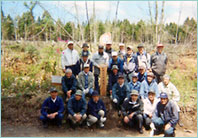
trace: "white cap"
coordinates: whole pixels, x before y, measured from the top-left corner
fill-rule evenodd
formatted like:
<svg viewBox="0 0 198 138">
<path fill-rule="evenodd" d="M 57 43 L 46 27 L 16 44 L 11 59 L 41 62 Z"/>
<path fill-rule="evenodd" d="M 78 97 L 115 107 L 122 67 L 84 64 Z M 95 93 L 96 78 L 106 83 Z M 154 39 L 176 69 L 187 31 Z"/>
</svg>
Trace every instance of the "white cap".
<svg viewBox="0 0 198 138">
<path fill-rule="evenodd" d="M 118 53 L 116 52 L 112 52 L 112 56 L 118 56 Z"/>
<path fill-rule="evenodd" d="M 106 44 L 112 44 L 112 41 L 107 41 Z"/>
<path fill-rule="evenodd" d="M 119 43 L 119 46 L 125 46 L 125 44 L 123 43 Z"/>
<path fill-rule="evenodd" d="M 72 70 L 69 68 L 67 68 L 65 72 L 66 73 L 72 73 Z"/>
<path fill-rule="evenodd" d="M 73 41 L 68 41 L 68 44 L 67 45 L 73 44 Z"/>
<path fill-rule="evenodd" d="M 126 47 L 132 49 L 134 48 L 130 45 L 128 46 Z"/>
</svg>

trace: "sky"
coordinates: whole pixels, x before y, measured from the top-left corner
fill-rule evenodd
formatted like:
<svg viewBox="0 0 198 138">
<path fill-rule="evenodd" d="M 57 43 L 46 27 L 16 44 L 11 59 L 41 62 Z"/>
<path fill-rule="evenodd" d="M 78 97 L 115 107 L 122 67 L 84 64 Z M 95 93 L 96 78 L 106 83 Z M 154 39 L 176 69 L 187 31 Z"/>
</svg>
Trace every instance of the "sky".
<svg viewBox="0 0 198 138">
<path fill-rule="evenodd" d="M 102 21 L 109 20 L 111 21 L 115 19 L 116 15 L 116 8 L 118 4 L 118 9 L 117 20 L 121 20 L 128 19 L 132 23 L 137 23 L 139 20 L 150 21 L 149 10 L 148 5 L 148 1 L 119 1 L 119 5 L 117 1 L 87 1 L 89 19 L 93 14 L 93 4 L 95 4 L 95 11 L 96 19 Z M 56 21 L 59 17 L 63 23 L 70 21 L 77 23 L 77 18 L 81 22 L 87 22 L 86 10 L 85 5 L 85 1 L 39 1 L 40 5 L 41 5 L 47 10 Z M 197 1 L 166 1 L 165 3 L 164 18 L 164 22 L 167 23 L 174 22 L 178 24 L 183 24 L 183 23 L 187 17 L 192 17 L 197 20 Z M 5 17 L 9 14 L 14 18 L 19 15 L 21 16 L 24 12 L 29 11 L 24 5 L 24 1 L 2 1 L 2 7 Z M 33 11 L 33 13 L 36 19 L 40 16 L 41 17 L 44 11 L 38 4 Z M 152 15 L 154 18 L 155 12 L 155 5 L 153 1 L 150 1 L 152 10 Z M 162 1 L 158 1 L 159 19 L 160 17 Z M 76 9 L 75 7 L 76 4 Z"/>
</svg>

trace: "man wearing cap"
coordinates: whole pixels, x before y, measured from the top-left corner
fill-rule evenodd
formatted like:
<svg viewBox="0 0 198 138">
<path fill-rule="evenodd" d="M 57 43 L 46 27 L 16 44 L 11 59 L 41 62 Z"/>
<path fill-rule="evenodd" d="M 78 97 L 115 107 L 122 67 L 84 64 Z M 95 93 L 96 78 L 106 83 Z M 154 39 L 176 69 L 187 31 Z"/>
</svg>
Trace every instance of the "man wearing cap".
<svg viewBox="0 0 198 138">
<path fill-rule="evenodd" d="M 140 82 L 144 82 L 142 81 L 146 80 L 147 76 L 146 68 L 144 64 L 142 65 L 140 65 L 138 69 L 138 81 Z"/>
<path fill-rule="evenodd" d="M 163 81 L 158 84 L 159 92 L 160 93 L 164 92 L 167 93 L 167 94 L 169 98 L 169 100 L 172 100 L 175 104 L 179 113 L 180 113 L 180 109 L 178 105 L 178 103 L 180 99 L 180 94 L 179 92 L 173 83 L 170 82 L 170 76 L 166 74 L 163 76 Z M 180 122 L 180 121 L 179 119 L 179 125 L 182 126 L 184 125 Z"/>
<path fill-rule="evenodd" d="M 89 57 L 90 52 L 88 51 L 89 47 L 87 43 L 83 43 L 82 48 L 82 50 L 81 55 L 83 52 L 87 52 Z"/>
<path fill-rule="evenodd" d="M 81 90 L 77 90 L 75 94 L 75 97 L 71 97 L 68 102 L 67 108 L 68 110 L 68 118 L 71 122 L 70 121 L 72 128 L 74 128 L 78 125 L 81 125 L 86 118 L 87 117 L 86 112 L 86 101 L 83 97 L 82 99 L 82 92 Z"/>
<path fill-rule="evenodd" d="M 140 86 L 141 84 L 138 80 L 138 73 L 133 72 L 135 73 L 132 74 L 132 78 L 131 82 L 128 83 L 130 91 L 134 90 L 138 90 L 136 91 L 140 92 Z"/>
<path fill-rule="evenodd" d="M 60 128 L 62 120 L 63 119 L 64 105 L 63 101 L 61 97 L 57 96 L 58 94 L 57 90 L 55 88 L 51 88 L 50 90 L 50 94 L 51 96 L 46 99 L 42 105 L 41 114 L 40 119 L 42 120 L 44 128 L 47 128 L 48 127 L 48 123 L 52 121 L 54 121 Z"/>
<path fill-rule="evenodd" d="M 63 71 L 65 74 L 65 70 L 68 68 L 69 68 L 74 72 L 72 73 L 76 76 L 77 75 L 76 70 L 76 66 L 75 66 L 77 61 L 79 60 L 79 55 L 77 51 L 73 48 L 73 41 L 69 41 L 67 45 L 69 47 L 63 51 L 61 57 L 61 62 Z"/>
<path fill-rule="evenodd" d="M 105 52 L 108 54 L 110 60 L 111 56 L 112 58 L 112 53 L 114 50 L 112 48 L 112 42 L 110 41 L 109 40 L 106 44 Z"/>
<path fill-rule="evenodd" d="M 99 45 L 98 48 L 98 53 L 97 51 L 94 55 L 93 53 L 92 59 L 94 67 L 94 71 L 95 83 L 95 90 L 99 91 L 99 87 L 98 80 L 100 72 L 100 70 L 101 66 L 105 65 L 108 66 L 109 62 L 109 57 L 107 53 L 105 52 L 104 51 L 104 47 L 101 45 Z"/>
<path fill-rule="evenodd" d="M 90 97 L 92 93 L 94 88 L 94 77 L 93 73 L 89 71 L 89 64 L 85 64 L 84 67 L 83 71 L 79 73 L 78 77 L 77 81 L 78 79 L 78 89 L 82 90 L 82 91 L 84 95 L 89 95 Z"/>
<path fill-rule="evenodd" d="M 99 95 L 97 91 L 95 91 L 92 93 L 92 97 L 89 101 L 88 103 L 87 116 L 88 114 L 87 125 L 88 127 L 94 124 L 94 123 L 98 122 L 100 127 L 102 128 L 104 127 L 104 123 L 106 120 L 106 110 L 105 106 L 103 102 L 99 97 Z"/>
<path fill-rule="evenodd" d="M 155 135 L 159 134 L 163 132 L 165 137 L 173 137 L 175 136 L 175 132 L 174 131 L 177 123 L 179 119 L 178 112 L 176 105 L 170 100 L 169 99 L 167 94 L 163 92 L 160 95 L 160 101 L 157 105 L 155 112 L 152 118 L 152 121 L 154 125 L 156 130 L 154 132 Z"/>
<path fill-rule="evenodd" d="M 153 89 L 155 91 L 157 99 L 159 96 L 159 91 L 158 86 L 154 78 L 154 74 L 152 72 L 148 72 L 147 75 L 146 81 L 145 79 L 141 84 L 140 89 L 140 95 L 142 99 L 144 99 L 148 97 L 148 93 L 150 89 Z"/>
<path fill-rule="evenodd" d="M 77 81 L 75 77 L 72 73 L 72 70 L 68 68 L 67 70 L 66 68 L 65 75 L 66 76 L 63 76 L 61 81 L 62 85 L 62 90 L 64 93 L 64 100 L 67 102 L 68 99 L 75 94 L 77 85 Z"/>
<path fill-rule="evenodd" d="M 158 98 L 155 97 L 155 91 L 152 89 L 150 89 L 148 93 L 148 98 L 144 99 L 143 98 L 144 108 L 144 114 L 143 112 L 144 124 L 146 129 L 150 129 L 150 125 L 152 121 L 153 120 L 151 120 L 155 111 L 156 107 L 156 105 L 157 105 L 159 101 Z"/>
<path fill-rule="evenodd" d="M 76 64 L 76 68 L 77 76 L 82 70 L 83 72 L 84 65 L 87 64 L 88 64 L 91 72 L 93 71 L 93 62 L 88 58 L 89 54 L 89 52 L 87 51 L 82 51 L 82 58 L 79 59 Z"/>
<path fill-rule="evenodd" d="M 126 53 L 125 50 L 125 44 L 123 43 L 119 43 L 119 48 L 118 57 L 119 57 L 123 60 Z"/>
<path fill-rule="evenodd" d="M 118 79 L 117 83 L 114 84 L 112 89 L 112 93 L 113 105 L 114 106 L 117 111 L 118 109 L 118 116 L 122 115 L 121 114 L 121 106 L 124 100 L 126 100 L 129 95 L 130 92 L 129 89 L 128 85 L 125 83 L 124 82 L 124 75 L 121 73 L 119 73 Z"/>
<path fill-rule="evenodd" d="M 118 71 L 122 73 L 123 73 L 123 60 L 121 60 L 118 56 L 117 52 L 112 52 L 112 58 L 110 59 L 108 69 L 108 73 L 111 73 L 111 70 L 113 65 L 117 65 L 119 70 Z"/>
<path fill-rule="evenodd" d="M 142 133 L 143 135 L 143 128 L 142 130 L 143 122 L 143 115 L 142 117 L 143 111 L 143 102 L 138 98 L 139 94 L 138 91 L 134 90 L 132 90 L 132 92 L 130 94 L 130 98 L 124 101 L 122 107 L 122 112 L 124 119 L 123 117 L 123 122 L 131 127 L 137 128 L 137 129 L 141 135 Z"/>
<path fill-rule="evenodd" d="M 136 57 L 135 61 L 137 68 L 136 68 L 137 70 L 139 66 L 143 64 L 146 66 L 146 70 L 149 70 L 150 68 L 150 56 L 148 53 L 147 54 L 145 50 L 144 52 L 144 45 L 142 44 L 140 44 L 136 47 L 138 48 L 138 52 L 136 53 Z"/>
<path fill-rule="evenodd" d="M 161 82 L 166 71 L 167 62 L 168 60 L 166 55 L 163 51 L 164 46 L 162 45 L 164 44 L 158 44 L 157 47 L 157 52 L 152 55 L 151 58 L 151 67 L 152 71 L 154 74 L 156 78 L 157 83 L 160 83 Z"/>
<path fill-rule="evenodd" d="M 127 46 L 127 53 L 124 57 L 124 63 L 123 67 L 124 69 L 125 81 L 130 82 L 131 80 L 130 75 L 136 70 L 135 57 L 133 54 L 132 47 L 133 46 Z"/>
<path fill-rule="evenodd" d="M 109 95 L 112 99 L 112 89 L 113 85 L 117 82 L 118 78 L 118 73 L 119 75 L 118 70 L 118 69 L 117 65 L 113 65 L 112 67 L 112 71 L 109 75 L 108 84 L 108 89 Z"/>
</svg>

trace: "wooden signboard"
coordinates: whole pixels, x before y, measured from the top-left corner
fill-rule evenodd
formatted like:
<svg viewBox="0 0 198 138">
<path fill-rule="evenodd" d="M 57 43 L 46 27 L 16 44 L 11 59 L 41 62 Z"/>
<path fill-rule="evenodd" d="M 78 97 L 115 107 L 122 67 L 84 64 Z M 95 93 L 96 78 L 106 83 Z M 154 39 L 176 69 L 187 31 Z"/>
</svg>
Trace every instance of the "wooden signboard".
<svg viewBox="0 0 198 138">
<path fill-rule="evenodd" d="M 52 75 L 52 83 L 51 81 L 52 85 L 61 85 L 61 82 L 62 76 L 56 76 Z"/>
<path fill-rule="evenodd" d="M 100 82 L 99 80 L 100 86 L 100 95 L 105 96 L 106 96 L 107 86 L 107 67 L 108 66 L 105 65 L 101 66 L 100 73 Z"/>
</svg>

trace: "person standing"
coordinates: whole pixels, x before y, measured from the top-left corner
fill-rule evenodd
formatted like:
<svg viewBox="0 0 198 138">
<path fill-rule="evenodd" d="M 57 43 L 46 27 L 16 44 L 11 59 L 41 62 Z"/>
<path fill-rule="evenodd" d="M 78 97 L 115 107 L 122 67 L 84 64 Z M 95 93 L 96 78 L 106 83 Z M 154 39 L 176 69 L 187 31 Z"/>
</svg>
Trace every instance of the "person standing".
<svg viewBox="0 0 198 138">
<path fill-rule="evenodd" d="M 99 93 L 99 81 L 98 83 L 100 71 L 101 66 L 105 65 L 108 66 L 109 62 L 109 57 L 107 53 L 105 52 L 104 51 L 104 47 L 101 45 L 99 45 L 98 48 L 98 52 L 94 53 L 92 57 L 93 65 L 94 65 L 94 69 L 95 85 L 95 91 L 96 89 Z"/>
<path fill-rule="evenodd" d="M 168 60 L 166 55 L 163 51 L 164 46 L 162 45 L 164 44 L 158 44 L 157 47 L 157 52 L 152 55 L 151 58 L 151 68 L 153 73 L 154 73 L 156 80 L 158 84 L 163 80 L 163 77 L 166 71 L 167 62 Z"/>
<path fill-rule="evenodd" d="M 68 48 L 63 51 L 61 57 L 61 62 L 63 71 L 65 74 L 66 69 L 69 68 L 70 68 L 75 76 L 77 75 L 76 68 L 76 63 L 79 59 L 79 55 L 77 51 L 75 50 L 73 45 L 73 41 L 69 41 L 67 45 Z"/>
</svg>

